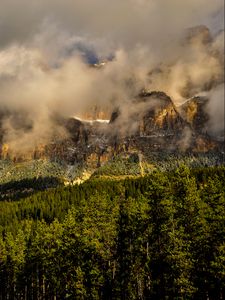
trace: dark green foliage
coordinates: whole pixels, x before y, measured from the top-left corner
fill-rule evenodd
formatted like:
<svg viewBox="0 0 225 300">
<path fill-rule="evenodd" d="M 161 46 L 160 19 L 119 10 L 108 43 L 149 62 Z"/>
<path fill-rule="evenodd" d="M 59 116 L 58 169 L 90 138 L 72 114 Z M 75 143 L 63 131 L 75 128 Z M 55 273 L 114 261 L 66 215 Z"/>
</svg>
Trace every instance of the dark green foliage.
<svg viewBox="0 0 225 300">
<path fill-rule="evenodd" d="M 175 171 L 166 173 L 154 172 L 148 177 L 116 181 L 93 179 L 79 186 L 61 187 L 37 193 L 27 198 L 12 202 L 2 201 L 0 207 L 0 299 L 146 299 L 224 299 L 225 285 L 225 248 L 224 244 L 225 228 L 225 167 L 193 169 L 183 166 Z"/>
<path fill-rule="evenodd" d="M 36 178 L 28 179 L 23 179 L 19 181 L 13 181 L 3 184 L 0 185 L 0 201 L 5 200 L 12 201 L 17 200 L 21 200 L 19 199 L 24 198 L 39 191 L 43 191 L 50 188 L 54 188 L 58 186 L 63 185 L 62 180 L 61 182 L 59 178 L 53 177 L 38 177 Z"/>
</svg>

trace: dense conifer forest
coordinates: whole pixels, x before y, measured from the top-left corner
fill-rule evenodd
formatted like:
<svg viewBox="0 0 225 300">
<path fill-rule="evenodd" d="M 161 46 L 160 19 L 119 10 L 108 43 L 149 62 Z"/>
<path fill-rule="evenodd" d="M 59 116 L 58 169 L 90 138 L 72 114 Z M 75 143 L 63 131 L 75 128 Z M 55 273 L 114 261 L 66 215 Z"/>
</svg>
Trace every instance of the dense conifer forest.
<svg viewBox="0 0 225 300">
<path fill-rule="evenodd" d="M 193 169 L 183 166 L 174 171 L 168 172 L 155 171 L 151 175 L 135 179 L 115 180 L 94 178 L 79 186 L 58 187 L 45 191 L 40 191 L 31 183 L 35 193 L 25 198 L 19 194 L 5 193 L 7 189 L 11 190 L 11 186 L 1 186 L 0 217 L 0 299 L 48 299 L 123 299 L 202 299 L 208 300 L 225 299 L 225 167 L 217 167 Z M 22 186 L 29 188 L 29 182 L 23 182 Z"/>
</svg>

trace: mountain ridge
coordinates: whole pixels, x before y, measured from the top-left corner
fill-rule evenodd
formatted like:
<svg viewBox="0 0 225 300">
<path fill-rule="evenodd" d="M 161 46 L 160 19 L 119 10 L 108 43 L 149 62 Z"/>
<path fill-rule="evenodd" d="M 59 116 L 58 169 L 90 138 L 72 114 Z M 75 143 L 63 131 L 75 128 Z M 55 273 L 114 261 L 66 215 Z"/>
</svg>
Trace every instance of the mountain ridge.
<svg viewBox="0 0 225 300">
<path fill-rule="evenodd" d="M 208 116 L 204 108 L 207 103 L 207 99 L 203 97 L 195 97 L 187 101 L 178 109 L 174 104 L 171 98 L 163 92 L 153 91 L 149 92 L 143 90 L 133 102 L 134 109 L 130 111 L 121 110 L 116 110 L 112 112 L 110 120 L 102 122 L 96 120 L 82 121 L 82 118 L 57 119 L 57 123 L 63 128 L 65 135 L 58 138 L 57 136 L 46 145 L 40 145 L 26 153 L 23 153 L 18 155 L 10 151 L 9 145 L 1 144 L 0 157 L 2 161 L 11 161 L 11 164 L 21 164 L 25 162 L 43 160 L 50 163 L 57 163 L 58 165 L 65 166 L 67 170 L 76 169 L 78 174 L 74 174 L 73 182 L 77 182 L 77 178 L 82 181 L 83 173 L 95 173 L 100 168 L 110 164 L 118 156 L 124 161 L 129 160 L 136 155 L 136 164 L 140 163 L 140 156 L 148 165 L 155 164 L 154 154 L 159 155 L 164 152 L 167 156 L 179 155 L 184 157 L 190 155 L 215 155 L 215 157 L 223 157 L 224 143 L 218 140 L 216 136 L 209 135 L 207 131 L 207 126 Z M 126 168 L 132 168 L 130 164 L 125 162 L 124 169 L 124 174 L 127 174 Z M 224 164 L 223 159 L 219 163 Z"/>
</svg>

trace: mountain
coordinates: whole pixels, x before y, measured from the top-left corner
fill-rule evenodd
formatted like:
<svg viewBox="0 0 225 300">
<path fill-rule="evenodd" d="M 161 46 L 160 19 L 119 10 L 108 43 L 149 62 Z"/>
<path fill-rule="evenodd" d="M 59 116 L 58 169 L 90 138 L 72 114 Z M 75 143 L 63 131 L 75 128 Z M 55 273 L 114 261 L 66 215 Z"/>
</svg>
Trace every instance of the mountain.
<svg viewBox="0 0 225 300">
<path fill-rule="evenodd" d="M 143 90 L 131 103 L 132 107 L 129 111 L 127 107 L 113 111 L 110 120 L 92 119 L 90 115 L 83 118 L 74 117 L 69 119 L 55 118 L 56 125 L 62 127 L 65 135 L 56 137 L 47 143 L 23 153 L 17 154 L 10 149 L 8 145 L 1 143 L 0 154 L 2 168 L 2 172 L 8 172 L 11 179 L 12 173 L 19 174 L 28 172 L 24 166 L 32 165 L 32 176 L 39 176 L 45 174 L 47 165 L 47 175 L 55 175 L 57 169 L 61 177 L 72 180 L 79 178 L 88 177 L 92 174 L 100 174 L 108 166 L 119 168 L 118 175 L 125 175 L 142 174 L 143 170 L 148 173 L 163 162 L 162 155 L 166 156 L 171 161 L 172 156 L 187 157 L 202 156 L 207 157 L 207 163 L 214 165 L 223 162 L 223 142 L 218 141 L 217 137 L 209 135 L 207 129 L 208 116 L 205 109 L 208 100 L 203 97 L 195 97 L 187 101 L 177 109 L 170 97 L 163 92 Z M 44 171 L 35 165 L 44 164 Z M 19 126 L 20 117 L 14 122 Z M 28 122 L 25 129 L 29 130 Z M 11 169 L 6 169 L 9 164 Z M 110 169 L 106 173 L 110 175 Z"/>
</svg>

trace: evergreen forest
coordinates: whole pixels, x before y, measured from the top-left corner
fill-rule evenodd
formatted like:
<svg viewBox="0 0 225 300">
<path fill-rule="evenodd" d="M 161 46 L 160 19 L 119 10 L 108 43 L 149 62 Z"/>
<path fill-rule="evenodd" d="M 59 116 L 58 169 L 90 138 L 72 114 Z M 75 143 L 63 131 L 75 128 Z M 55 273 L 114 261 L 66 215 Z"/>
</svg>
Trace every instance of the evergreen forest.
<svg viewBox="0 0 225 300">
<path fill-rule="evenodd" d="M 109 299 L 122 300 L 143 299 L 191 299 L 208 300 L 225 299 L 225 167 L 209 167 L 192 169 L 186 166 L 181 166 L 174 171 L 155 171 L 148 176 L 126 179 L 92 178 L 80 185 L 68 186 L 57 185 L 57 180 L 48 178 L 51 188 L 47 190 L 42 180 L 18 182 L 0 186 L 0 299 L 18 300 Z M 15 193 L 11 192 L 15 185 L 19 190 Z M 27 192 L 22 192 L 24 185 Z"/>
</svg>

